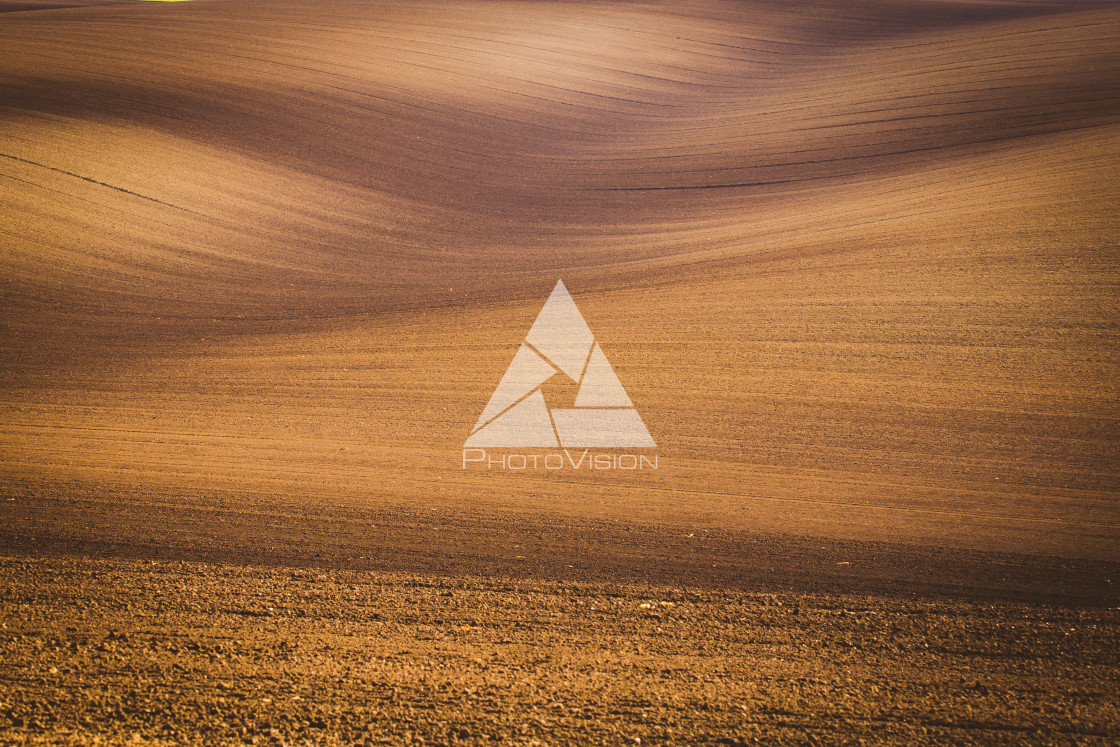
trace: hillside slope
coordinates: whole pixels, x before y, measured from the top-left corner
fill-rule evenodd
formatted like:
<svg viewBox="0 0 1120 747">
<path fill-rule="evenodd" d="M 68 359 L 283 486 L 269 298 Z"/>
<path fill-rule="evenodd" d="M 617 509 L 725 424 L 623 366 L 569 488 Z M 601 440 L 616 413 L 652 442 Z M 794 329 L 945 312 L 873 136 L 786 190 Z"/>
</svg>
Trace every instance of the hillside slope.
<svg viewBox="0 0 1120 747">
<path fill-rule="evenodd" d="M 182 554 L 261 553 L 287 561 L 457 568 L 457 564 L 624 575 L 670 573 L 737 584 L 799 576 L 809 547 L 818 547 L 824 583 L 916 584 L 941 552 L 983 553 L 983 584 L 999 586 L 1003 566 L 1038 563 L 1039 594 L 1068 566 L 1081 595 L 1115 598 L 1107 579 L 1120 560 L 1120 353 L 1116 168 L 1120 127 L 1120 7 L 1110 4 L 981 2 L 731 3 L 284 2 L 202 0 L 9 11 L 0 24 L 0 406 L 3 548 Z M 503 473 L 461 469 L 460 446 L 551 288 L 562 277 L 660 446 L 657 472 Z M 970 560 L 948 563 L 946 585 L 970 584 Z M 767 571 L 749 567 L 760 537 L 770 546 Z M 534 536 L 538 557 L 509 540 Z M 571 547 L 550 535 L 571 530 Z"/>
</svg>

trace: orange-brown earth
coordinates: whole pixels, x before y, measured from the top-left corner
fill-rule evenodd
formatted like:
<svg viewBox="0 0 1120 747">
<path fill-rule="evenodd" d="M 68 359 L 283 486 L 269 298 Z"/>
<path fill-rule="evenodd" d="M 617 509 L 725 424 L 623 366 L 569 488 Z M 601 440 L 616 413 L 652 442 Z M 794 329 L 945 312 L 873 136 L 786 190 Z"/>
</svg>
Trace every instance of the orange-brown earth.
<svg viewBox="0 0 1120 747">
<path fill-rule="evenodd" d="M 1119 278 L 1120 6 L 1111 3 L 894 1 L 589 3 L 200 1 L 181 3 L 0 2 L 0 554 L 60 564 L 59 589 L 75 571 L 57 556 L 115 557 L 410 574 L 618 586 L 633 583 L 737 593 L 871 594 L 879 605 L 916 595 L 945 603 L 1120 606 L 1120 395 Z M 503 472 L 461 468 L 461 446 L 550 289 L 562 276 L 657 442 L 658 470 Z M 51 602 L 49 581 L 30 602 L 20 593 L 21 559 L 5 575 L 4 619 Z M 3 687 L 30 698 L 32 684 L 7 664 Z M 1032 607 L 1028 631 L 1063 614 Z"/>
<path fill-rule="evenodd" d="M 733 744 L 880 743 L 1023 744 L 1114 744 L 1120 732 L 1120 643 L 1115 610 L 848 595 L 689 589 L 647 584 L 592 583 L 242 566 L 162 561 L 0 558 L 5 607 L 18 609 L 0 631 L 1 697 L 0 742 L 108 743 L 295 744 Z"/>
</svg>

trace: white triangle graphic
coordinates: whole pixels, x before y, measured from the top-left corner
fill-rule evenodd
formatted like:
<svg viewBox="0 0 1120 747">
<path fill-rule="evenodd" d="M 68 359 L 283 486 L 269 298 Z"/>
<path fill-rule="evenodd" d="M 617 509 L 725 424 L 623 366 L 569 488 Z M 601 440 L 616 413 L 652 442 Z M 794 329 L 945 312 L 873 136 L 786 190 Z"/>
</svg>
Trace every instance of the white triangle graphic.
<svg viewBox="0 0 1120 747">
<path fill-rule="evenodd" d="M 475 433 L 465 442 L 465 447 L 557 447 L 557 438 L 542 393 L 539 389 Z"/>
<path fill-rule="evenodd" d="M 510 406 L 534 390 L 556 373 L 557 369 L 534 352 L 527 345 L 522 344 L 519 349 L 476 424 L 473 430 L 477 430 Z"/>
<path fill-rule="evenodd" d="M 562 281 L 558 281 L 526 337 L 528 344 L 521 345 L 486 406 L 465 446 L 472 447 L 656 447 L 655 442 Z M 574 408 L 548 410 L 540 386 L 559 371 L 580 384 Z"/>
<path fill-rule="evenodd" d="M 562 447 L 656 447 L 655 443 L 635 409 L 605 408 L 571 409 L 552 409 L 551 413 Z"/>
<path fill-rule="evenodd" d="M 532 346 L 572 379 L 578 381 L 594 341 L 593 335 L 567 290 L 562 281 L 558 282 L 525 338 Z"/>
<path fill-rule="evenodd" d="M 634 407 L 630 399 L 598 343 L 595 343 L 575 401 L 575 407 Z"/>
</svg>

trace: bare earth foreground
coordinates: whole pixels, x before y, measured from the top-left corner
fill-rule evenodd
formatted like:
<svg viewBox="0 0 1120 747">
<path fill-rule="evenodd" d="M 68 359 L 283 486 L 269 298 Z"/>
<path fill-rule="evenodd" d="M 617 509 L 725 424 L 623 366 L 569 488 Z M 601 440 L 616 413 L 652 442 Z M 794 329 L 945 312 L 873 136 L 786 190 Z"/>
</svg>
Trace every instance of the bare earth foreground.
<svg viewBox="0 0 1120 747">
<path fill-rule="evenodd" d="M 32 560 L 0 560 L 4 623 L 0 644 L 4 664 L 1 739 L 87 743 L 94 734 L 113 741 L 311 743 L 469 743 L 692 744 L 884 742 L 1114 744 L 1120 737 L 1120 629 L 1117 610 L 914 600 L 831 594 L 746 593 L 649 585 L 546 582 L 291 569 L 144 561 Z"/>
<path fill-rule="evenodd" d="M 1045 0 L 676 0 L 629 2 L 514 0 L 200 0 L 174 3 L 0 0 L 0 742 L 524 743 L 959 742 L 1120 743 L 1120 2 Z M 462 464 L 462 445 L 549 292 L 562 277 L 656 443 L 657 470 L 501 470 Z M 542 393 L 552 408 L 572 405 L 575 387 L 549 381 Z"/>
</svg>

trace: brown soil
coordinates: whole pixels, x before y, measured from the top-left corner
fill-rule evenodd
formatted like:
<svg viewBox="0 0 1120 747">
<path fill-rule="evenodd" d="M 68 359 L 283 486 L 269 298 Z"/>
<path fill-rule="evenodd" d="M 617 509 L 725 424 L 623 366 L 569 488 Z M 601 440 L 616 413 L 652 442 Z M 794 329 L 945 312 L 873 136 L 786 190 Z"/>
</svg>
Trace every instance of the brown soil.
<svg viewBox="0 0 1120 747">
<path fill-rule="evenodd" d="M 1058 741 L 1117 736 L 1114 642 L 1120 571 L 1120 242 L 1120 97 L 1120 5 L 1107 3 L 924 0 L 585 2 L 201 0 L 181 3 L 0 1 L 0 552 L 4 557 L 0 727 L 9 740 L 270 738 L 263 718 L 286 740 L 348 741 L 362 733 L 451 741 L 451 724 L 473 737 L 559 741 L 663 740 L 733 739 L 909 740 Z M 549 291 L 562 276 L 658 444 L 658 470 L 505 472 L 462 468 L 460 447 Z M 557 640 L 571 634 L 571 663 L 572 711 L 561 717 L 537 690 L 519 691 L 514 666 L 560 688 Z M 689 625 L 626 652 L 650 622 L 644 596 L 676 600 Z M 411 590 L 454 591 L 473 630 L 450 632 Z M 231 612 L 256 588 L 309 607 L 267 620 Z M 247 693 L 280 684 L 309 688 L 326 711 L 276 696 L 269 717 Z M 376 587 L 393 634 L 381 646 L 356 601 Z M 190 689 L 196 677 L 218 678 L 212 647 L 229 642 L 230 694 Z M 434 688 L 453 681 L 491 694 L 493 708 Z M 439 670 L 435 630 L 463 657 Z M 546 607 L 563 626 L 509 627 L 522 614 L 540 622 Z M 615 617 L 588 614 L 591 599 L 618 599 Z M 356 594 L 318 602 L 314 590 L 352 585 Z M 358 658 L 416 651 L 358 672 Z M 194 611 L 173 604 L 192 583 L 200 589 Z M 880 622 L 910 636 L 892 648 Z M 338 626 L 337 652 L 315 637 Z M 652 702 L 665 723 L 637 719 Z M 833 657 L 835 637 L 861 644 Z M 478 668 L 498 652 L 507 669 Z M 914 653 L 919 638 L 944 657 Z M 412 727 L 390 725 L 413 707 Z"/>
<path fill-rule="evenodd" d="M 419 743 L 725 744 L 874 742 L 891 744 L 1114 743 L 1120 736 L 1120 644 L 1116 612 L 1005 604 L 886 600 L 872 596 L 701 591 L 669 586 L 457 578 L 166 562 L 4 559 L 0 567 L 5 592 L 0 647 L 5 663 L 0 739 L 86 743 L 96 734 L 110 741 L 294 744 Z"/>
</svg>

